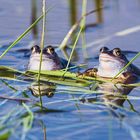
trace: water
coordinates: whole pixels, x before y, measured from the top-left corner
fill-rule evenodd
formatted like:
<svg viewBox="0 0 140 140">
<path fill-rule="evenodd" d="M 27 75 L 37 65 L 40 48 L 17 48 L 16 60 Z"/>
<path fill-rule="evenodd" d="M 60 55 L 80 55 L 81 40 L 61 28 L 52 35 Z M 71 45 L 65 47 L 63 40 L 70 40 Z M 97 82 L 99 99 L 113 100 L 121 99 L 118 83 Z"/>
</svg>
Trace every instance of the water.
<svg viewBox="0 0 140 140">
<path fill-rule="evenodd" d="M 130 92 L 128 97 L 130 100 L 123 103 L 124 108 L 113 109 L 104 102 L 104 101 L 109 99 L 102 95 L 95 96 L 95 94 L 85 94 L 82 88 L 76 88 L 68 86 L 58 85 L 57 84 L 54 90 L 49 89 L 50 93 L 55 91 L 53 98 L 48 98 L 47 96 L 43 96 L 43 106 L 48 107 L 47 111 L 42 112 L 39 107 L 32 107 L 33 103 L 31 102 L 27 102 L 28 105 L 34 113 L 34 119 L 33 126 L 24 139 L 43 139 L 44 135 L 43 127 L 46 126 L 46 135 L 47 139 L 54 139 L 59 140 L 64 139 L 69 140 L 73 139 L 92 140 L 102 139 L 103 140 L 112 139 L 114 140 L 118 139 L 136 140 L 140 139 L 139 130 L 140 130 L 139 121 L 140 123 L 139 114 L 140 109 L 139 106 L 139 92 L 140 88 L 138 87 L 134 89 Z M 140 4 L 139 0 L 126 0 L 122 1 L 106 0 L 104 3 L 105 9 L 103 12 L 103 23 L 97 26 L 86 28 L 86 39 L 87 51 L 89 59 L 86 62 L 90 68 L 98 64 L 98 52 L 101 46 L 105 45 L 112 49 L 112 48 L 119 47 L 126 52 L 128 59 L 132 59 L 139 50 L 140 38 L 139 40 L 140 32 Z M 26 0 L 22 1 L 14 0 L 10 1 L 6 0 L 0 0 L 0 52 L 3 52 L 13 40 L 27 29 L 31 22 L 31 13 L 32 1 Z M 69 1 L 62 0 L 58 1 L 54 0 L 47 0 L 47 7 L 54 6 L 47 16 L 47 29 L 46 33 L 45 44 L 60 44 L 71 27 L 69 8 Z M 21 104 L 16 101 L 1 99 L 0 104 L 1 111 L 0 116 L 1 119 L 0 126 L 4 125 L 7 127 L 0 132 L 2 133 L 6 132 L 12 128 L 13 132 L 10 139 L 18 139 L 25 137 L 21 134 L 26 134 L 21 124 L 22 116 L 26 110 Z M 0 65 L 5 65 L 21 70 L 25 70 L 29 58 L 28 51 L 34 43 L 39 44 L 41 31 L 41 22 L 37 27 L 38 38 L 35 40 L 35 35 L 31 32 L 6 54 L 0 62 Z M 33 96 L 29 89 L 31 83 L 26 83 L 15 81 L 10 81 L 6 80 L 7 83 L 15 88 L 14 90 L 1 81 L 0 84 L 0 90 L 1 96 L 4 96 L 14 98 L 23 97 L 24 91 L 32 100 L 39 101 L 39 98 Z M 77 58 L 76 60 L 77 64 L 85 62 L 81 49 L 81 38 L 78 43 Z M 87 24 L 93 23 L 97 22 L 96 15 L 93 14 L 87 17 Z M 77 17 L 80 17 L 82 1 L 78 0 L 77 3 L 78 13 Z M 93 1 L 89 0 L 88 2 L 87 11 L 91 10 L 95 7 Z M 36 1 L 37 7 L 37 14 L 39 17 L 41 10 L 41 2 L 38 0 Z M 79 97 L 89 99 L 89 102 L 84 102 L 77 100 Z M 138 58 L 134 63 L 140 67 L 140 59 Z M 4 115 L 8 116 L 6 120 L 4 121 Z M 61 54 L 60 50 L 57 54 Z M 117 98 L 113 97 L 111 98 L 115 99 Z"/>
</svg>

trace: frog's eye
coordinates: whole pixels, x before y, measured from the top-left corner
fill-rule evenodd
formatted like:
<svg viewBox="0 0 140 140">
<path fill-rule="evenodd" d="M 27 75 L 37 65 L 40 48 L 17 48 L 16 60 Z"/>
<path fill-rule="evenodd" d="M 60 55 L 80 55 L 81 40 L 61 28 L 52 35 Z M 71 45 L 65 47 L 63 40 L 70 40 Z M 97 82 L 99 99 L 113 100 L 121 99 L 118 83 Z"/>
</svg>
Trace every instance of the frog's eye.
<svg viewBox="0 0 140 140">
<path fill-rule="evenodd" d="M 121 54 L 121 50 L 119 48 L 115 48 L 114 50 L 113 48 L 113 54 L 116 56 L 120 56 Z"/>
<path fill-rule="evenodd" d="M 52 54 L 55 52 L 54 48 L 52 46 L 48 46 L 47 49 L 47 53 Z"/>
<path fill-rule="evenodd" d="M 100 50 L 101 54 L 103 52 L 105 52 L 109 50 L 107 47 L 102 47 Z"/>
<path fill-rule="evenodd" d="M 39 52 L 40 52 L 40 47 L 36 45 L 32 47 L 31 50 L 32 53 Z"/>
</svg>

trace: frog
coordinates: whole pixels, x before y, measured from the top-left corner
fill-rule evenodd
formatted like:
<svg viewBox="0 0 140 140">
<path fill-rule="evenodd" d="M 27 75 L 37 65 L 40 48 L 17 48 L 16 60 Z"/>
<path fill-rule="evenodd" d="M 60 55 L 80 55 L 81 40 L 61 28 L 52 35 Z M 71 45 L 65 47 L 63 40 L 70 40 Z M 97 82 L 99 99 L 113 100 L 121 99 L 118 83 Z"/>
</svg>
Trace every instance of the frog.
<svg viewBox="0 0 140 140">
<path fill-rule="evenodd" d="M 42 59 L 41 70 L 59 70 L 64 68 L 63 63 L 62 63 L 60 58 L 55 51 L 56 50 L 52 47 L 54 46 L 48 45 L 50 46 L 45 47 L 42 52 Z M 33 46 L 31 49 L 31 53 L 27 69 L 30 70 L 39 70 L 40 62 L 40 56 L 41 50 L 39 46 L 37 45 Z"/>
<path fill-rule="evenodd" d="M 129 61 L 123 53 L 121 49 L 119 48 L 115 48 L 111 50 L 107 47 L 103 47 L 100 49 L 99 60 L 99 64 L 97 68 L 92 68 L 88 69 L 82 73 L 79 74 L 81 75 L 93 77 L 111 78 L 116 77 L 118 80 L 118 82 L 127 83 L 131 82 L 132 80 L 137 79 L 137 76 L 140 76 L 140 69 L 131 63 L 131 64 L 118 75 L 117 75 L 129 62 Z"/>
</svg>

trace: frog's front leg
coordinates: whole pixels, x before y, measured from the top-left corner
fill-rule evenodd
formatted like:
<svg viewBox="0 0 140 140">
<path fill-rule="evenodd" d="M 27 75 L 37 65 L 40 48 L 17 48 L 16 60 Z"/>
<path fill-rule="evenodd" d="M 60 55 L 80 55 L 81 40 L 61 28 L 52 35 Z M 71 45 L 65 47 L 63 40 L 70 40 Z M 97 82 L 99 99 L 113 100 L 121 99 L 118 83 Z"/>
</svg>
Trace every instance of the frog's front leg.
<svg viewBox="0 0 140 140">
<path fill-rule="evenodd" d="M 78 73 L 77 76 L 83 78 L 86 76 L 92 77 L 96 77 L 97 75 L 97 70 L 98 72 L 97 68 L 90 68 L 85 71 L 81 73 Z"/>
<path fill-rule="evenodd" d="M 121 74 L 118 78 L 118 83 L 129 84 L 135 82 L 137 80 L 137 76 L 131 72 L 125 72 Z"/>
</svg>

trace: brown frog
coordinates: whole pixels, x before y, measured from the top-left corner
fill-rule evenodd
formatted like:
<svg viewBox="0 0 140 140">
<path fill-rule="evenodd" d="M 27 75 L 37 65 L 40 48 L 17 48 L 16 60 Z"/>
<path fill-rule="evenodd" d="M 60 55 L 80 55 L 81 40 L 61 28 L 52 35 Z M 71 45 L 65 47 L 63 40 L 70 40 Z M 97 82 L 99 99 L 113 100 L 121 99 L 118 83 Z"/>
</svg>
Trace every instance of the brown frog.
<svg viewBox="0 0 140 140">
<path fill-rule="evenodd" d="M 97 77 L 112 78 L 116 76 L 129 61 L 119 48 L 114 48 L 113 50 L 109 50 L 107 47 L 103 47 L 100 49 L 99 60 L 99 64 L 98 68 L 91 68 L 80 74 L 81 75 L 83 75 L 93 77 Z M 132 64 L 129 65 L 129 66 L 116 77 L 117 78 L 119 82 L 124 83 L 131 83 L 132 81 L 132 80 L 136 79 L 137 75 L 140 75 L 140 69 L 135 66 Z"/>
<path fill-rule="evenodd" d="M 62 61 L 61 63 L 61 58 L 58 56 L 53 47 L 49 45 L 50 46 L 45 47 L 43 50 L 42 61 L 41 70 L 58 70 L 63 68 Z M 31 50 L 31 55 L 29 60 L 28 69 L 31 70 L 39 70 L 40 62 L 40 53 L 41 51 L 39 46 L 36 45 L 32 47 Z"/>
</svg>

